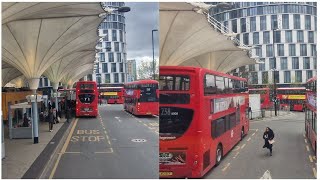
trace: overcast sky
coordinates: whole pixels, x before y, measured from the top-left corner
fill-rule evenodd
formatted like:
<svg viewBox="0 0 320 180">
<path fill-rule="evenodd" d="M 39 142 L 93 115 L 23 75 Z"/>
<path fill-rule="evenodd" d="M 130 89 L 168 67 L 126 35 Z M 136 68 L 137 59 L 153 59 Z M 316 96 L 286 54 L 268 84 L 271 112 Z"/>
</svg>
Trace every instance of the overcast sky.
<svg viewBox="0 0 320 180">
<path fill-rule="evenodd" d="M 125 13 L 126 21 L 126 34 L 127 42 L 126 40 L 127 46 L 127 60 L 135 59 L 139 65 L 139 60 L 152 60 L 152 29 L 159 29 L 159 7 L 157 2 L 126 2 L 125 4 L 131 8 L 131 12 Z M 158 60 L 159 44 L 159 33 L 154 31 L 154 41 L 155 59 Z"/>
</svg>

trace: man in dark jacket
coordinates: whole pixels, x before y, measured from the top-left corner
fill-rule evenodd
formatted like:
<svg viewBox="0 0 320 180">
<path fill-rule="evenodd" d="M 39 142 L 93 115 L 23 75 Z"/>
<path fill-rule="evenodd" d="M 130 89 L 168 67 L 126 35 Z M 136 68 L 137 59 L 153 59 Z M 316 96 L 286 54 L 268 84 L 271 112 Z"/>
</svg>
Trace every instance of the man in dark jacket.
<svg viewBox="0 0 320 180">
<path fill-rule="evenodd" d="M 263 147 L 264 148 L 268 148 L 270 151 L 270 156 L 272 156 L 272 145 L 273 147 L 272 143 L 270 143 L 274 138 L 274 132 L 268 127 L 267 126 L 265 133 L 264 131 L 263 137 L 265 141 L 265 143 Z"/>
<path fill-rule="evenodd" d="M 48 116 L 49 120 L 49 131 L 52 132 L 53 130 L 54 117 L 53 116 L 53 109 L 50 109 Z"/>
<path fill-rule="evenodd" d="M 70 110 L 71 111 L 70 107 L 67 107 L 66 112 L 66 120 L 69 124 L 70 121 L 71 115 L 70 112 L 71 114 Z"/>
</svg>

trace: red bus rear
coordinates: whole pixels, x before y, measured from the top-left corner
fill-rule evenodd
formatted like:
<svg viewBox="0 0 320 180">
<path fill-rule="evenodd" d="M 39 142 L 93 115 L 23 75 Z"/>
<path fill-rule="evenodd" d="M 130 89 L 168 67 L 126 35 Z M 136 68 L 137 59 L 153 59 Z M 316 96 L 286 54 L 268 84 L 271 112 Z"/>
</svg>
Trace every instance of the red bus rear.
<svg viewBox="0 0 320 180">
<path fill-rule="evenodd" d="M 259 88 L 255 89 L 249 89 L 249 94 L 260 94 L 261 109 L 267 109 L 273 106 L 272 105 L 270 94 L 272 93 L 270 93 L 270 89 L 268 88 Z"/>
<path fill-rule="evenodd" d="M 81 81 L 76 83 L 76 115 L 77 117 L 82 116 L 92 116 L 96 117 L 98 114 L 98 94 L 97 85 L 95 81 Z"/>
<path fill-rule="evenodd" d="M 316 94 L 317 90 L 317 86 L 316 77 L 312 77 L 314 78 L 309 79 L 306 84 L 306 100 L 305 105 L 306 103 L 305 116 L 305 128 L 306 136 L 311 144 L 316 156 L 317 142 L 317 134 L 316 136 L 317 130 L 317 107 L 316 102 L 317 96 Z"/>
<path fill-rule="evenodd" d="M 108 104 L 123 104 L 124 102 L 124 98 L 123 94 L 124 92 L 124 88 L 122 87 L 105 87 L 101 88 L 101 90 L 102 93 L 104 97 L 105 95 Z"/>
<path fill-rule="evenodd" d="M 280 103 L 280 109 L 290 109 L 290 111 L 303 111 L 304 109 L 304 103 L 306 98 L 305 94 L 306 92 L 306 88 L 304 87 L 288 87 L 284 88 L 277 88 L 277 99 L 279 99 Z"/>
<path fill-rule="evenodd" d="M 191 67 L 167 66 L 161 66 L 159 86 L 160 96 L 159 100 L 160 108 L 159 124 L 160 134 L 159 170 L 160 178 L 198 178 L 204 176 L 214 165 L 218 165 L 221 161 L 223 156 L 227 154 L 242 138 L 249 131 L 249 122 L 246 111 L 248 107 L 249 99 L 246 86 L 246 79 L 233 76 L 201 68 Z"/>
<path fill-rule="evenodd" d="M 152 80 L 142 80 L 138 81 L 132 82 L 125 84 L 124 99 L 125 97 L 124 108 L 125 110 L 135 115 L 157 115 L 159 114 L 158 93 L 158 81 Z"/>
</svg>

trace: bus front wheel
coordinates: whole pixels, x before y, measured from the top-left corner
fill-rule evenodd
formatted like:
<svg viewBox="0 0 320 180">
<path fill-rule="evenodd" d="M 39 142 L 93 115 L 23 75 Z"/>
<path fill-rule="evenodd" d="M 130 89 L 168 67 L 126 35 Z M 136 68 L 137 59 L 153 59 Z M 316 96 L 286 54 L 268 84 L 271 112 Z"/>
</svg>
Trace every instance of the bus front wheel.
<svg viewBox="0 0 320 180">
<path fill-rule="evenodd" d="M 219 144 L 216 151 L 216 166 L 218 166 L 219 165 L 221 161 L 223 156 L 223 151 L 222 146 L 223 145 Z"/>
</svg>

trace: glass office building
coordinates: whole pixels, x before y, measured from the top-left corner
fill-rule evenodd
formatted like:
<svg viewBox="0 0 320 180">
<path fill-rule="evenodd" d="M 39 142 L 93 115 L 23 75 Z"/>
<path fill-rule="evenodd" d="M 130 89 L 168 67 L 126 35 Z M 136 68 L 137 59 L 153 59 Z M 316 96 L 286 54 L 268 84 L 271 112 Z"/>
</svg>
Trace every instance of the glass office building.
<svg viewBox="0 0 320 180">
<path fill-rule="evenodd" d="M 290 84 L 300 84 L 306 82 L 306 80 L 316 75 L 317 54 L 316 49 L 317 13 L 317 3 L 315 2 L 249 2 L 237 2 L 232 4 L 231 8 L 226 9 L 212 8 L 209 14 L 219 21 L 231 31 L 238 33 L 237 38 L 244 44 L 254 47 L 253 55 L 258 56 L 260 60 L 265 63 L 249 65 L 232 70 L 232 74 L 248 78 L 250 84 L 258 86 L 262 85 L 273 84 L 273 71 L 275 68 L 276 83 L 280 86 L 286 87 Z"/>
</svg>

